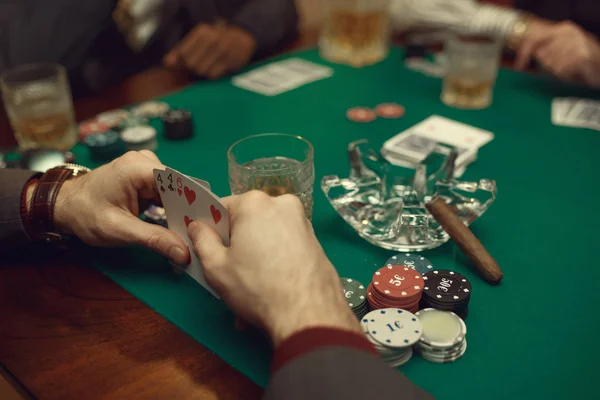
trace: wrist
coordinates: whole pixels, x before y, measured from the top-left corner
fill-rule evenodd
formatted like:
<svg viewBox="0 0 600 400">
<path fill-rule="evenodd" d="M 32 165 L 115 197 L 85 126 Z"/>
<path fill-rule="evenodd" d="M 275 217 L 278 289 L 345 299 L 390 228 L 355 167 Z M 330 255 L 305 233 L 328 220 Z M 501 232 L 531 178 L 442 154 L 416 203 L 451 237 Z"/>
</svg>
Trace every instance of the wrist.
<svg viewBox="0 0 600 400">
<path fill-rule="evenodd" d="M 72 179 L 65 181 L 58 192 L 55 204 L 54 215 L 54 224 L 58 233 L 62 235 L 73 235 L 72 224 L 72 219 L 69 212 L 72 208 L 72 199 L 75 193 L 73 189 L 78 178 L 72 178 Z"/>
<path fill-rule="evenodd" d="M 312 292 L 309 299 L 303 299 L 293 298 L 293 303 L 283 307 L 278 307 L 279 311 L 273 313 L 270 317 L 266 327 L 269 334 L 275 347 L 290 337 L 302 331 L 313 328 L 330 328 L 359 333 L 363 333 L 358 320 L 341 294 L 343 290 L 340 288 L 339 292 L 332 290 L 324 291 L 319 294 Z"/>
</svg>

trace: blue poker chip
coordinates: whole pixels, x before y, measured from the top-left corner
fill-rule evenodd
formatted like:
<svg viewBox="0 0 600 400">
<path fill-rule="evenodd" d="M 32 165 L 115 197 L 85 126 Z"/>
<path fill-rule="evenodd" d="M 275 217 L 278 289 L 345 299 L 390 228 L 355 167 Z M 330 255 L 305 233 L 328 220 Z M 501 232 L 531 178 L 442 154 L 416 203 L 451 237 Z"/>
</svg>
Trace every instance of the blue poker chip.
<svg viewBox="0 0 600 400">
<path fill-rule="evenodd" d="M 400 253 L 395 255 L 388 259 L 385 265 L 398 265 L 410 267 L 418 272 L 422 275 L 434 269 L 432 263 L 426 258 L 422 256 L 416 254 L 406 253 Z"/>
</svg>

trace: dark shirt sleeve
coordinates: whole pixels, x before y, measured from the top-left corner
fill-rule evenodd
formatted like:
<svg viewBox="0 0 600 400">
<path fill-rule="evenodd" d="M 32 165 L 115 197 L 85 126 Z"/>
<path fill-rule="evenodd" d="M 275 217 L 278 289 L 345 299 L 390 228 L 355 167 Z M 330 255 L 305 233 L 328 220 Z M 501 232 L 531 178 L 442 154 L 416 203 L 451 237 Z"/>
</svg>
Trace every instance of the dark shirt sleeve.
<svg viewBox="0 0 600 400">
<path fill-rule="evenodd" d="M 361 335 L 351 332 L 333 329 L 316 328 L 300 332 L 283 342 L 276 350 L 273 363 L 273 375 L 263 400 L 282 400 L 309 399 L 313 400 L 328 399 L 360 400 L 377 398 L 379 400 L 432 400 L 432 396 L 414 384 L 402 374 L 381 361 L 368 341 Z"/>
<path fill-rule="evenodd" d="M 298 33 L 298 16 L 294 0 L 251 0 L 244 3 L 232 18 L 231 22 L 252 33 L 257 41 L 257 54 L 264 54 L 273 51 L 278 47 L 295 38 Z"/>
<path fill-rule="evenodd" d="M 32 171 L 13 169 L 0 169 L 0 184 L 3 188 L 0 192 L 0 252 L 18 245 L 25 243 L 29 240 L 22 222 L 20 211 L 21 197 L 22 192 L 25 185 L 31 178 L 40 174 Z"/>
</svg>

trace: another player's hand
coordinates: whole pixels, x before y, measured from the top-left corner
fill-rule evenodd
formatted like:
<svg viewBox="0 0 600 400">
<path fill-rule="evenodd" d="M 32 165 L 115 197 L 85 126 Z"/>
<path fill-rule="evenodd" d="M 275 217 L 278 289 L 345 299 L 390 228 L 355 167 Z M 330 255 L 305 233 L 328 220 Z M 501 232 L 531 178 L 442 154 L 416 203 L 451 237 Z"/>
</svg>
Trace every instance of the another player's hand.
<svg viewBox="0 0 600 400">
<path fill-rule="evenodd" d="M 189 224 L 188 233 L 194 244 L 194 248 L 204 267 L 205 276 L 211 285 L 238 316 L 267 330 L 276 345 L 296 332 L 314 326 L 335 327 L 360 332 L 360 326 L 347 304 L 338 275 L 316 238 L 310 222 L 306 219 L 302 205 L 296 196 L 286 195 L 274 198 L 257 191 L 238 196 L 222 199 L 229 211 L 231 240 L 229 249 L 224 246 L 219 235 L 210 227 L 196 221 Z"/>
<path fill-rule="evenodd" d="M 61 233 L 75 235 L 84 242 L 91 245 L 104 247 L 136 244 L 150 248 L 180 264 L 186 264 L 190 254 L 186 244 L 173 232 L 163 227 L 147 223 L 139 219 L 139 202 L 143 200 L 160 200 L 155 189 L 153 168 L 165 168 L 153 152 L 145 150 L 138 152 L 131 152 L 87 174 L 65 182 L 58 193 L 55 209 L 55 224 Z"/>
<path fill-rule="evenodd" d="M 218 24 L 214 25 L 199 24 L 170 52 L 164 57 L 163 62 L 168 68 L 185 67 L 198 75 L 212 79 L 217 79 L 229 73 L 237 71 L 246 65 L 251 59 L 257 45 L 255 38 L 248 32 L 236 26 Z"/>
<path fill-rule="evenodd" d="M 553 24 L 541 21 L 534 21 L 528 34 L 518 50 L 516 66 L 520 70 L 526 68 L 532 57 L 539 61 L 542 66 L 559 78 L 566 81 L 580 82 L 592 86 L 600 86 L 600 43 L 595 37 L 572 22 L 564 22 Z"/>
</svg>

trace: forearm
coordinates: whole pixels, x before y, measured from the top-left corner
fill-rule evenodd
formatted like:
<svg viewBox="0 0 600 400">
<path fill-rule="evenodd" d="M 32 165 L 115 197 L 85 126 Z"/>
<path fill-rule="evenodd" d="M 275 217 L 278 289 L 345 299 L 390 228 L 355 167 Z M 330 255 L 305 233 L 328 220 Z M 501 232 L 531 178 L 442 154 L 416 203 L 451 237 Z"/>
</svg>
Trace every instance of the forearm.
<svg viewBox="0 0 600 400">
<path fill-rule="evenodd" d="M 235 15 L 230 22 L 250 32 L 257 41 L 257 52 L 260 53 L 268 52 L 283 44 L 297 35 L 298 29 L 298 16 L 295 5 L 294 0 L 253 0 L 247 2 Z"/>
<path fill-rule="evenodd" d="M 458 0 L 454 1 L 438 0 L 431 0 L 427 2 L 420 0 L 395 0 L 392 4 L 392 21 L 395 30 L 428 29 L 439 29 L 468 34 L 493 36 L 505 40 L 509 37 L 515 24 L 521 17 L 521 12 L 513 9 L 486 4 L 480 4 L 473 0 Z"/>
<path fill-rule="evenodd" d="M 309 398 L 314 400 L 325 399 L 364 399 L 373 397 L 373 387 L 377 388 L 377 399 L 432 400 L 430 395 L 415 385 L 403 375 L 380 360 L 370 344 L 362 334 L 341 330 L 316 328 L 297 333 L 281 344 L 275 352 L 273 367 L 273 377 L 265 395 L 265 400 L 278 399 L 300 399 Z"/>
<path fill-rule="evenodd" d="M 29 239 L 25 230 L 22 218 L 21 205 L 27 206 L 30 202 L 33 192 L 34 185 L 27 185 L 28 182 L 37 175 L 35 172 L 23 170 L 5 169 L 0 169 L 0 181 L 4 187 L 0 193 L 0 251 L 8 249 L 21 244 L 27 243 Z M 23 190 L 27 187 L 25 198 L 22 198 Z"/>
</svg>

